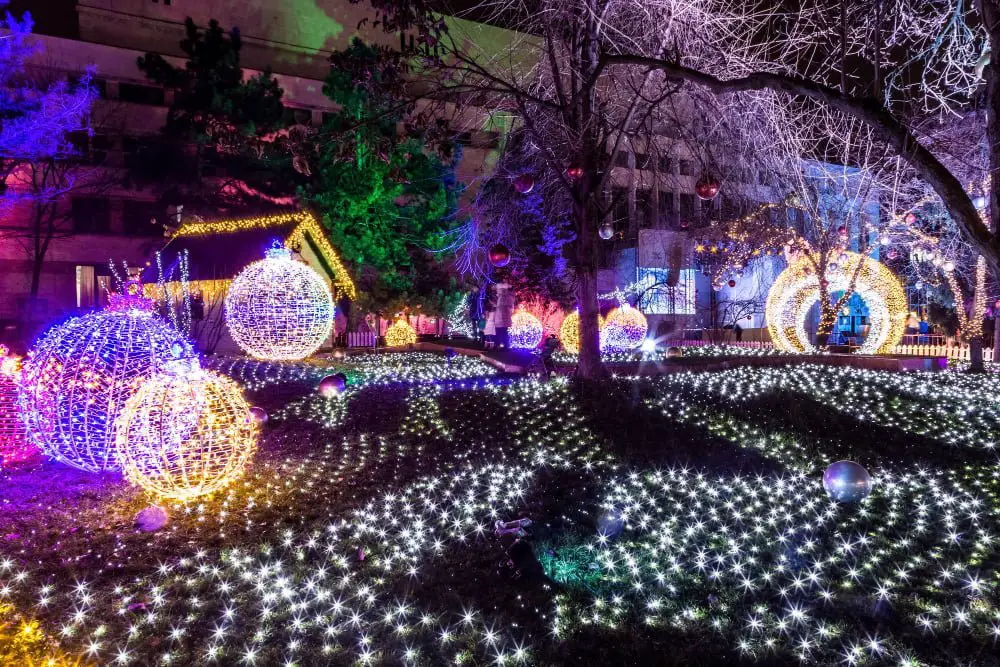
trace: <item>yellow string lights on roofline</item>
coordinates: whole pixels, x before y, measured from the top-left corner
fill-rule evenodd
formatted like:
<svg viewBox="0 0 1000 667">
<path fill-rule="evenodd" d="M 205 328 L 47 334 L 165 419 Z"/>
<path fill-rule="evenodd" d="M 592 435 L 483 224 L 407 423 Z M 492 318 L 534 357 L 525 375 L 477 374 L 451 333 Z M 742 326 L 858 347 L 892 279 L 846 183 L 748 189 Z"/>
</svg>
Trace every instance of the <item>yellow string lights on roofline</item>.
<svg viewBox="0 0 1000 667">
<path fill-rule="evenodd" d="M 321 225 L 311 213 L 302 211 L 292 213 L 204 222 L 185 223 L 173 233 L 173 237 L 189 237 L 228 233 L 279 226 L 294 222 L 299 223 L 283 243 L 287 249 L 301 248 L 306 242 L 305 236 L 307 232 L 318 248 L 322 257 L 330 266 L 334 273 L 334 285 L 352 300 L 356 298 L 356 288 L 337 252 L 330 243 Z"/>
<path fill-rule="evenodd" d="M 828 292 L 844 291 L 857 270 L 853 291 L 865 301 L 870 313 L 870 326 L 868 334 L 859 351 L 864 354 L 886 353 L 898 344 L 905 330 L 908 305 L 905 291 L 897 277 L 884 265 L 869 257 L 845 250 L 846 261 L 841 261 L 836 270 L 827 269 L 825 276 Z M 807 352 L 815 350 L 806 333 L 805 321 L 811 307 L 819 298 L 819 277 L 813 269 L 813 258 L 803 255 L 780 274 L 769 291 L 766 307 L 766 316 L 772 341 L 779 350 L 793 352 Z"/>
</svg>

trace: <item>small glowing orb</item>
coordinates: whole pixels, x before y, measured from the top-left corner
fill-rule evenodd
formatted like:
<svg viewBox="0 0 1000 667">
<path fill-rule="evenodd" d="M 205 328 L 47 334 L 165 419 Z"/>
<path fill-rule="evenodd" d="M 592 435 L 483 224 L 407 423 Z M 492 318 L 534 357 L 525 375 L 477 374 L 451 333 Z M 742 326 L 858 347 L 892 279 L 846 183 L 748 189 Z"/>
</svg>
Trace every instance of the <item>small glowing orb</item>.
<svg viewBox="0 0 1000 667">
<path fill-rule="evenodd" d="M 516 349 L 536 349 L 542 340 L 544 330 L 541 321 L 529 312 L 519 309 L 512 315 L 511 324 L 508 330 L 510 347 Z"/>
<path fill-rule="evenodd" d="M 655 339 L 646 338 L 643 341 L 640 348 L 643 353 L 648 354 L 655 352 L 657 345 Z"/>
<path fill-rule="evenodd" d="M 318 392 L 325 398 L 333 398 L 342 394 L 346 387 L 346 376 L 342 373 L 337 373 L 323 378 L 318 385 Z"/>
<path fill-rule="evenodd" d="M 645 338 L 648 330 L 648 325 L 645 316 L 637 309 L 627 304 L 623 304 L 610 312 L 601 328 L 600 345 L 602 351 L 611 352 L 618 352 L 632 350 L 640 346 Z"/>
<path fill-rule="evenodd" d="M 387 347 L 397 347 L 414 344 L 417 338 L 416 333 L 412 326 L 403 319 L 400 318 L 386 330 L 385 339 Z"/>
<path fill-rule="evenodd" d="M 335 311 L 330 288 L 320 275 L 306 264 L 292 260 L 289 251 L 283 248 L 273 248 L 267 251 L 265 259 L 251 263 L 232 281 L 225 298 L 225 321 L 234 340 L 246 353 L 256 358 L 270 360 L 292 360 L 305 358 L 317 350 L 330 334 L 334 319 Z"/>
<path fill-rule="evenodd" d="M 250 415 L 253 420 L 259 425 L 263 425 L 267 423 L 269 417 L 265 409 L 258 406 L 254 406 L 250 408 Z"/>
<path fill-rule="evenodd" d="M 856 462 L 845 460 L 841 460 L 829 465 L 824 473 L 823 480 L 824 489 L 831 498 L 837 502 L 852 503 L 861 501 L 870 494 L 872 486 L 872 478 L 866 469 Z"/>
<path fill-rule="evenodd" d="M 21 408 L 30 440 L 47 455 L 74 467 L 92 472 L 117 468 L 113 428 L 116 418 L 130 395 L 142 381 L 176 359 L 171 350 L 176 343 L 190 352 L 190 346 L 179 333 L 149 311 L 133 309 L 98 312 L 72 319 L 49 330 L 40 338 L 31 354 L 24 361 L 19 395 Z"/>
<path fill-rule="evenodd" d="M 187 500 L 219 490 L 241 475 L 256 450 L 258 425 L 239 385 L 233 380 L 214 372 L 198 369 L 180 373 L 165 372 L 148 379 L 126 403 L 116 423 L 117 456 L 127 479 L 156 496 L 177 500 Z"/>
</svg>

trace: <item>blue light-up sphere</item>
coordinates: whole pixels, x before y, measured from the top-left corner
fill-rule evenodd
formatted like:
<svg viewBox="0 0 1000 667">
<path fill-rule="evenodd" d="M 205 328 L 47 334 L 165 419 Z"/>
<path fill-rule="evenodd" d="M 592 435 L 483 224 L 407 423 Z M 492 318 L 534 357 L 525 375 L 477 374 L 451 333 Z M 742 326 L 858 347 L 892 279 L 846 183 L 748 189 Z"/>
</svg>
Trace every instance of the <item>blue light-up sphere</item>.
<svg viewBox="0 0 1000 667">
<path fill-rule="evenodd" d="M 266 258 L 250 264 L 234 279 L 227 292 L 225 300 L 225 321 L 235 342 L 249 355 L 263 360 L 295 360 L 304 358 L 315 352 L 330 335 L 335 313 L 331 292 L 323 278 L 307 265 L 292 259 L 289 252 L 283 248 L 273 248 L 266 253 Z"/>
<path fill-rule="evenodd" d="M 844 503 L 853 503 L 861 501 L 870 494 L 872 486 L 872 479 L 867 470 L 859 464 L 852 461 L 843 460 L 831 464 L 824 473 L 823 480 L 824 489 L 833 500 Z"/>
<path fill-rule="evenodd" d="M 512 349 L 532 349 L 537 348 L 543 338 L 544 328 L 539 319 L 530 313 L 523 310 L 518 310 L 511 316 L 511 324 L 508 330 L 509 344 Z"/>
<path fill-rule="evenodd" d="M 619 307 L 614 309 L 609 313 L 600 330 L 600 347 L 603 352 L 622 352 L 633 350 L 642 344 L 648 331 L 648 323 L 643 313 L 628 304 L 623 304 Z"/>
<path fill-rule="evenodd" d="M 190 344 L 177 332 L 150 311 L 137 309 L 97 312 L 73 319 L 49 329 L 37 342 L 33 351 L 24 361 L 19 398 L 29 438 L 47 455 L 76 468 L 93 472 L 117 468 L 113 428 L 115 420 L 129 397 L 142 382 L 167 364 L 175 361 L 178 348 L 185 354 L 192 354 Z"/>
</svg>

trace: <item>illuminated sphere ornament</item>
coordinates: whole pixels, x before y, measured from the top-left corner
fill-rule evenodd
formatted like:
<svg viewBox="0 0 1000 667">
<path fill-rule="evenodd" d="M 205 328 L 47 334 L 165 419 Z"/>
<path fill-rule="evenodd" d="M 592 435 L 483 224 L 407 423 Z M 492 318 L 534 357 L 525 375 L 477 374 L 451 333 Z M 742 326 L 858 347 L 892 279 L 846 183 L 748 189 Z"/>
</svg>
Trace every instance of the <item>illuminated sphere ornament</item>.
<svg viewBox="0 0 1000 667">
<path fill-rule="evenodd" d="M 641 345 L 648 331 L 647 321 L 642 312 L 626 303 L 611 311 L 601 327 L 600 336 L 600 346 L 602 351 L 611 352 L 621 352 L 635 349 Z"/>
<path fill-rule="evenodd" d="M 730 279 L 727 284 L 731 288 L 735 288 L 737 283 L 735 279 Z"/>
<path fill-rule="evenodd" d="M 37 447 L 28 440 L 20 408 L 18 404 L 18 385 L 21 369 L 21 359 L 10 354 L 4 345 L 0 345 L 0 468 L 6 465 L 25 461 L 33 457 L 38 451 Z"/>
<path fill-rule="evenodd" d="M 522 309 L 518 309 L 512 316 L 508 332 L 510 347 L 516 349 L 532 349 L 537 348 L 543 337 L 544 329 L 540 320 L 530 313 Z"/>
<path fill-rule="evenodd" d="M 854 290 L 864 301 L 869 311 L 870 323 L 868 333 L 858 352 L 862 354 L 888 353 L 900 342 L 905 331 L 908 311 L 908 302 L 905 290 L 894 274 L 883 264 L 867 256 L 852 252 L 841 253 L 840 271 L 826 274 L 827 289 L 834 293 L 846 289 L 851 279 L 855 277 Z M 815 352 L 806 330 L 806 320 L 812 305 L 819 299 L 820 281 L 811 269 L 812 260 L 806 255 L 793 262 L 776 278 L 769 291 L 766 306 L 766 314 L 770 335 L 776 349 L 789 352 Z"/>
<path fill-rule="evenodd" d="M 321 396 L 325 398 L 333 398 L 342 394 L 346 387 L 346 376 L 339 373 L 322 378 L 318 386 L 318 390 Z"/>
<path fill-rule="evenodd" d="M 579 311 L 575 310 L 564 318 L 560 328 L 560 332 L 559 336 L 561 344 L 566 351 L 574 354 L 579 353 L 580 340 L 579 327 Z"/>
<path fill-rule="evenodd" d="M 504 245 L 499 243 L 492 246 L 489 251 L 488 256 L 490 262 L 494 267 L 501 268 L 506 266 L 510 260 L 510 250 Z"/>
<path fill-rule="evenodd" d="M 601 239 L 605 240 L 609 240 L 613 237 L 614 233 L 613 225 L 609 222 L 605 222 L 600 226 L 599 231 L 599 235 Z"/>
<path fill-rule="evenodd" d="M 717 195 L 720 189 L 720 184 L 717 178 L 712 175 L 707 173 L 703 173 L 696 182 L 695 189 L 696 195 L 703 200 L 711 200 Z"/>
<path fill-rule="evenodd" d="M 823 481 L 824 488 L 832 500 L 844 503 L 853 503 L 861 501 L 870 494 L 872 486 L 872 478 L 866 469 L 856 462 L 846 460 L 842 460 L 831 464 L 824 472 Z"/>
<path fill-rule="evenodd" d="M 225 298 L 225 320 L 235 342 L 248 354 L 256 358 L 270 360 L 293 360 L 305 358 L 317 350 L 331 333 L 335 310 L 330 290 L 323 278 L 307 265 L 293 260 L 288 250 L 280 246 L 267 250 L 265 259 L 251 263 L 232 281 Z"/>
<path fill-rule="evenodd" d="M 570 181 L 577 181 L 584 176 L 584 169 L 579 166 L 572 166 L 566 169 L 565 173 L 567 177 Z"/>
<path fill-rule="evenodd" d="M 69 320 L 48 330 L 37 342 L 31 355 L 24 360 L 20 397 L 20 401 L 29 437 L 45 454 L 74 467 L 91 472 L 116 469 L 114 424 L 127 399 L 145 379 L 176 359 L 172 349 L 176 344 L 190 356 L 190 346 L 179 333 L 149 311 L 130 306 L 116 311 L 117 302 L 113 302 L 109 309 Z"/>
<path fill-rule="evenodd" d="M 224 487 L 240 476 L 256 450 L 258 426 L 239 384 L 220 374 L 195 367 L 181 370 L 170 369 L 147 380 L 126 403 L 115 425 L 117 457 L 128 480 L 159 497 L 183 501 L 214 492 Z"/>
<path fill-rule="evenodd" d="M 254 406 L 249 409 L 250 416 L 256 424 L 261 425 L 266 424 L 268 420 L 268 415 L 265 409 L 257 406 Z"/>
<path fill-rule="evenodd" d="M 514 179 L 514 186 L 516 191 L 520 194 L 529 194 L 533 189 L 535 184 L 534 177 L 529 173 L 525 173 L 518 176 Z"/>
<path fill-rule="evenodd" d="M 397 347 L 415 344 L 417 338 L 416 333 L 412 326 L 402 318 L 400 318 L 386 330 L 385 339 L 387 347 Z"/>
</svg>

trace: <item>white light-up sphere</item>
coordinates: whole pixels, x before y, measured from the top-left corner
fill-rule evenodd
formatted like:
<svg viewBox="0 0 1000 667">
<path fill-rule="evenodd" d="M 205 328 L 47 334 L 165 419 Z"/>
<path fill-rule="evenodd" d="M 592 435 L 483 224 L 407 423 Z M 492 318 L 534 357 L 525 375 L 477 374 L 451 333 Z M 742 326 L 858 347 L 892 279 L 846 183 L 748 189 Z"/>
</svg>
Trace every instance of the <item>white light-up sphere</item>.
<svg viewBox="0 0 1000 667">
<path fill-rule="evenodd" d="M 612 310 L 602 326 L 600 333 L 600 347 L 603 352 L 618 352 L 632 350 L 641 345 L 648 331 L 648 325 L 645 316 L 637 309 L 623 303 L 621 306 Z"/>
<path fill-rule="evenodd" d="M 829 496 L 837 502 L 852 503 L 861 501 L 870 494 L 872 486 L 872 480 L 870 475 L 864 467 L 852 461 L 842 460 L 832 464 L 824 471 L 823 482 L 824 488 Z"/>
<path fill-rule="evenodd" d="M 293 360 L 305 358 L 317 350 L 330 335 L 335 313 L 331 292 L 325 281 L 309 265 L 292 260 L 288 251 L 282 248 L 268 250 L 266 258 L 250 264 L 232 282 L 225 297 L 225 320 L 235 342 L 248 354 L 256 358 L 268 360 Z"/>
<path fill-rule="evenodd" d="M 103 311 L 72 319 L 47 331 L 23 363 L 20 402 L 29 437 L 45 454 L 74 467 L 93 472 L 118 468 L 114 448 L 113 425 L 126 400 L 142 381 L 176 358 L 174 352 L 179 348 L 182 354 L 190 354 L 190 346 L 179 333 L 148 311 L 134 309 L 121 311 Z"/>
<path fill-rule="evenodd" d="M 181 373 L 165 372 L 148 379 L 126 403 L 116 423 L 117 456 L 127 479 L 156 496 L 177 500 L 187 500 L 219 490 L 240 476 L 255 452 L 259 425 L 237 382 L 217 373 L 198 369 Z"/>
<path fill-rule="evenodd" d="M 522 310 L 518 310 L 512 316 L 508 334 L 510 347 L 514 349 L 532 349 L 537 348 L 543 337 L 544 329 L 540 320 L 529 312 Z"/>
</svg>

